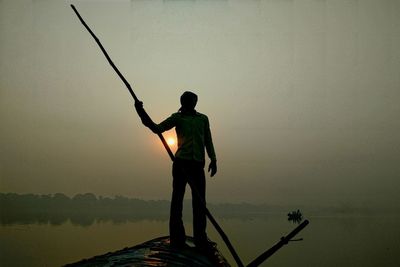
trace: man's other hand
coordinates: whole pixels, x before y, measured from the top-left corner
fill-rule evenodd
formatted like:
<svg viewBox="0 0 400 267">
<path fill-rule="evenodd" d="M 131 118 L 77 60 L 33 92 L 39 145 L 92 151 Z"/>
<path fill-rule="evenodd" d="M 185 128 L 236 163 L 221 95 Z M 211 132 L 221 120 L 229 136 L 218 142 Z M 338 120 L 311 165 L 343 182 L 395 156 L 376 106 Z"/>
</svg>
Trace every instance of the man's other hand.
<svg viewBox="0 0 400 267">
<path fill-rule="evenodd" d="M 212 160 L 209 165 L 208 172 L 210 172 L 211 170 L 211 172 L 210 176 L 213 177 L 217 172 L 217 165 L 216 160 Z"/>
</svg>

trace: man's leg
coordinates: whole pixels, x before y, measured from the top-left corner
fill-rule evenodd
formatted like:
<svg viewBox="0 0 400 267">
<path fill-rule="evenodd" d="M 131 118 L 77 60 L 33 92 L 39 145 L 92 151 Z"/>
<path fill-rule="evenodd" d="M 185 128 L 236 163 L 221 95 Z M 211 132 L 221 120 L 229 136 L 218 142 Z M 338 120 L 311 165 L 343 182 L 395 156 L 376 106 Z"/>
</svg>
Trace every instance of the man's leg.
<svg viewBox="0 0 400 267">
<path fill-rule="evenodd" d="M 173 176 L 173 188 L 171 204 L 170 212 L 170 216 L 169 227 L 171 244 L 177 246 L 183 246 L 185 242 L 186 238 L 185 231 L 182 219 L 183 200 L 185 191 L 185 187 L 187 182 L 187 178 L 185 176 L 183 172 L 183 163 L 176 159 L 173 164 L 173 168 L 172 172 Z"/>
<path fill-rule="evenodd" d="M 191 181 L 193 184 L 194 188 L 192 188 L 192 197 L 193 219 L 193 232 L 196 245 L 201 246 L 207 244 L 206 225 L 205 198 L 206 186 L 204 170 L 204 163 L 198 162 L 194 162 L 192 169 Z"/>
</svg>

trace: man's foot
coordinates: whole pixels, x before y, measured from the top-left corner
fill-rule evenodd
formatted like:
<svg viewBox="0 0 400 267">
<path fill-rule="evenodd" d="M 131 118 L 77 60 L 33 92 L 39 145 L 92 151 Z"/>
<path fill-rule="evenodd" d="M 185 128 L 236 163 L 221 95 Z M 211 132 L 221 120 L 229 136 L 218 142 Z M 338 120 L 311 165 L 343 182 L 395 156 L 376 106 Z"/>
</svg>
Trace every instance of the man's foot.
<svg viewBox="0 0 400 267">
<path fill-rule="evenodd" d="M 205 240 L 200 242 L 195 242 L 196 248 L 201 252 L 204 254 L 209 255 L 213 255 L 215 252 L 216 243 L 213 242 L 209 240 Z"/>
<path fill-rule="evenodd" d="M 171 242 L 170 244 L 171 248 L 178 249 L 184 249 L 191 248 L 184 242 Z"/>
</svg>

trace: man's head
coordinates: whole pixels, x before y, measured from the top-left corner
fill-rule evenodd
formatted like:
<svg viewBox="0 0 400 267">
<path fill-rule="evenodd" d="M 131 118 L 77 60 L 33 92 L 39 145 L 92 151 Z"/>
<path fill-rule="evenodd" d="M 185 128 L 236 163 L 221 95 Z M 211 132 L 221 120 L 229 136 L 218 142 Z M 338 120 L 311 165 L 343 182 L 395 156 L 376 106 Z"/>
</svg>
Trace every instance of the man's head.
<svg viewBox="0 0 400 267">
<path fill-rule="evenodd" d="M 181 106 L 181 110 L 190 111 L 194 110 L 195 107 L 197 103 L 197 99 L 198 99 L 197 95 L 192 92 L 188 91 L 185 91 L 180 98 Z"/>
</svg>

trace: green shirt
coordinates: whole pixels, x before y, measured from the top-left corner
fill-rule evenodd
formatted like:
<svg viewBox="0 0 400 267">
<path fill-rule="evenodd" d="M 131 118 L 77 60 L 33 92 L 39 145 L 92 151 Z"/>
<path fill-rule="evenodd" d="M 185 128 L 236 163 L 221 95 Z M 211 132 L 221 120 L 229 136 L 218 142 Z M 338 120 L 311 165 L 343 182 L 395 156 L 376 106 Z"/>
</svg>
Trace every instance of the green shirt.
<svg viewBox="0 0 400 267">
<path fill-rule="evenodd" d="M 216 156 L 212 140 L 208 117 L 205 115 L 197 112 L 194 114 L 186 114 L 179 112 L 173 114 L 168 118 L 156 126 L 158 132 L 163 132 L 172 129 L 174 126 L 178 141 L 178 148 L 175 157 L 182 159 L 201 161 L 205 161 L 205 149 L 208 155 L 211 160 L 216 160 Z"/>
</svg>

